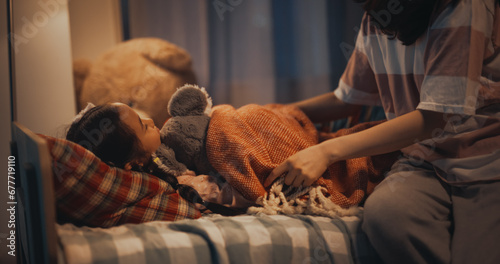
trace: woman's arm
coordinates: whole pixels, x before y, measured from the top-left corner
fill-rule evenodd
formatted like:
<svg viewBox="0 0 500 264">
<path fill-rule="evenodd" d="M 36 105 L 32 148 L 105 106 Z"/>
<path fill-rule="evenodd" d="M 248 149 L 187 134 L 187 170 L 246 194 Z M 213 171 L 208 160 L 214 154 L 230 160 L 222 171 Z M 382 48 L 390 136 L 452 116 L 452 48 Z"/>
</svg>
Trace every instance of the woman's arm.
<svg viewBox="0 0 500 264">
<path fill-rule="evenodd" d="M 309 186 L 321 176 L 326 170 L 329 165 L 337 161 L 365 156 L 376 155 L 398 150 L 424 139 L 430 138 L 434 129 L 444 127 L 445 122 L 442 113 L 427 111 L 416 110 L 409 113 L 365 130 L 357 133 L 328 140 L 319 144 L 303 150 L 290 157 L 283 163 L 273 170 L 266 180 L 265 185 L 268 186 L 280 175 L 285 174 L 285 183 L 288 185 L 299 186 Z"/>
<path fill-rule="evenodd" d="M 321 123 L 344 118 L 348 117 L 356 113 L 361 107 L 361 105 L 357 105 L 351 104 L 346 103 L 337 98 L 334 93 L 327 93 L 315 97 L 291 104 L 300 108 L 309 118 L 312 122 L 317 123 Z"/>
</svg>

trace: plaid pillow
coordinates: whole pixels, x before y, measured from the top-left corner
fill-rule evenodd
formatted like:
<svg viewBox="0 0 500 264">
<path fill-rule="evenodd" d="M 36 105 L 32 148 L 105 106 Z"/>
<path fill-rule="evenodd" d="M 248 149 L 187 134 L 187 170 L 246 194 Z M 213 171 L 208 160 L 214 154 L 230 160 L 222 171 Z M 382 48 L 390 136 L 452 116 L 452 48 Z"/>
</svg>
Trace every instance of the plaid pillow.
<svg viewBox="0 0 500 264">
<path fill-rule="evenodd" d="M 40 135 L 48 144 L 53 162 L 54 184 L 56 204 L 59 222 L 71 222 L 79 225 L 107 227 L 128 223 L 139 223 L 156 220 L 162 220 L 173 221 L 188 218 L 199 218 L 201 215 L 194 205 L 181 198 L 168 183 L 150 174 L 125 170 L 109 166 L 98 158 L 91 152 L 79 145 L 66 140 Z"/>
</svg>

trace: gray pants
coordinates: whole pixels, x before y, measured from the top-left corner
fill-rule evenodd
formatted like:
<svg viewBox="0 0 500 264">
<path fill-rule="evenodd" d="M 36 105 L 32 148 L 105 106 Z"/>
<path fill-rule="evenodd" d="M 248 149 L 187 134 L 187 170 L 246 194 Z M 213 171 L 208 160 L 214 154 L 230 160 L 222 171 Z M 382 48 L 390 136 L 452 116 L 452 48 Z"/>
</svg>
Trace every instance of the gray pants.
<svg viewBox="0 0 500 264">
<path fill-rule="evenodd" d="M 384 181 L 380 183 L 366 201 L 362 228 L 368 236 L 370 241 L 384 262 L 391 263 L 500 263 L 500 182 L 483 183 L 466 186 L 451 186 L 438 179 L 432 167 L 428 164 L 418 167 L 413 167 L 407 159 L 402 159 L 393 166 L 392 171 Z"/>
</svg>

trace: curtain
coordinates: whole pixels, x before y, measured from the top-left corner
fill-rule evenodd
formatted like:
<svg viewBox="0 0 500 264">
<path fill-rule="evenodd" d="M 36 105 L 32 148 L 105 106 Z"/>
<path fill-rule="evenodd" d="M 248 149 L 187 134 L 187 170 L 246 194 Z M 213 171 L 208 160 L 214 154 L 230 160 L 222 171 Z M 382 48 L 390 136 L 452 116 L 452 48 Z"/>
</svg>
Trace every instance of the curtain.
<svg viewBox="0 0 500 264">
<path fill-rule="evenodd" d="M 361 6 L 349 0 L 339 0 L 335 1 L 319 0 L 306 1 L 302 0 L 212 0 L 208 1 L 196 0 L 128 0 L 128 21 L 130 38 L 147 37 L 158 37 L 169 41 L 184 48 L 191 54 L 199 85 L 206 87 L 216 104 L 230 104 L 236 107 L 246 104 L 287 103 L 315 96 L 335 89 L 355 43 L 355 39 L 362 14 Z"/>
</svg>

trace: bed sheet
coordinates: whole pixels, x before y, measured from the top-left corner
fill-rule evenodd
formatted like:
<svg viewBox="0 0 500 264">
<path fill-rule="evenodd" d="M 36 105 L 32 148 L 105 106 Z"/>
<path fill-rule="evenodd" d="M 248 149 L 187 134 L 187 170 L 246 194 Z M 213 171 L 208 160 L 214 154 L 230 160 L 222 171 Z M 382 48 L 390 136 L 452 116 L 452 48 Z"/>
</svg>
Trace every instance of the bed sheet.
<svg viewBox="0 0 500 264">
<path fill-rule="evenodd" d="M 57 225 L 57 231 L 59 238 L 59 259 L 68 264 L 82 263 L 229 263 L 381 263 L 360 228 L 360 217 L 329 218 L 316 216 L 296 215 L 292 216 L 278 215 L 245 215 L 233 217 L 225 217 L 218 215 L 210 215 L 194 220 L 185 220 L 174 222 L 157 221 L 140 224 L 130 224 L 109 228 L 77 227 L 71 224 Z"/>
</svg>

